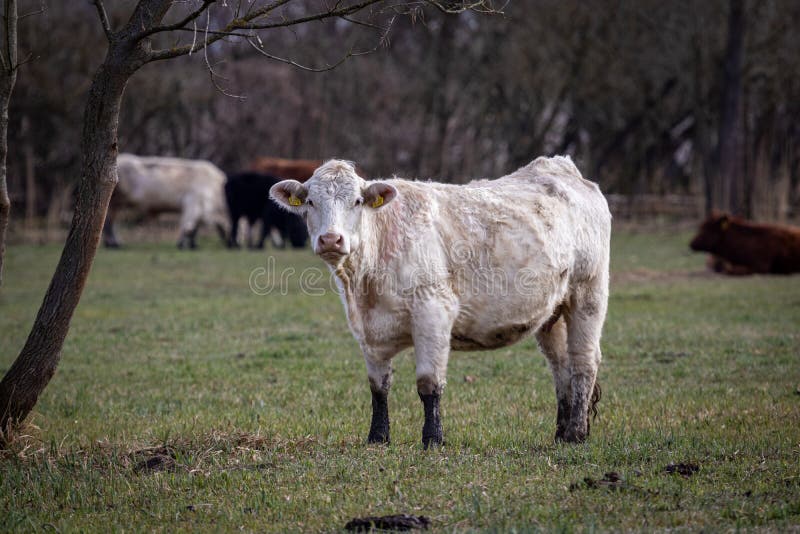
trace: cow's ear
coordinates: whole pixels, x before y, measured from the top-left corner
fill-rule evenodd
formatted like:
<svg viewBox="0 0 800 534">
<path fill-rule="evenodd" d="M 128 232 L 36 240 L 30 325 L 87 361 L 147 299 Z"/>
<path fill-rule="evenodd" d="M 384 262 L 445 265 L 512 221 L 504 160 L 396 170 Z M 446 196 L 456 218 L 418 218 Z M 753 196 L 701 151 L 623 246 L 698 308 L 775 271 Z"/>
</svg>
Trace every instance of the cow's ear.
<svg viewBox="0 0 800 534">
<path fill-rule="evenodd" d="M 305 203 L 308 193 L 307 188 L 301 183 L 295 180 L 284 180 L 272 186 L 269 192 L 270 197 L 282 207 L 290 211 L 294 211 Z"/>
<path fill-rule="evenodd" d="M 390 203 L 397 195 L 397 189 L 392 185 L 382 182 L 374 182 L 363 190 L 364 204 L 372 208 L 377 209 Z"/>
</svg>

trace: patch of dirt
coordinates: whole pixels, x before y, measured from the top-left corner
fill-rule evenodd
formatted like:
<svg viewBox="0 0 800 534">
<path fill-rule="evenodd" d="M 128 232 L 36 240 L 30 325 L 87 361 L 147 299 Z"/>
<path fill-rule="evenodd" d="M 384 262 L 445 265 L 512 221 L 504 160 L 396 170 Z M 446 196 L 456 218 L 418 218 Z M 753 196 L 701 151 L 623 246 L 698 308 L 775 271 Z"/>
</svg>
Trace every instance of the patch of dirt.
<svg viewBox="0 0 800 534">
<path fill-rule="evenodd" d="M 664 471 L 669 474 L 678 474 L 682 476 L 687 478 L 698 472 L 700 470 L 700 466 L 695 463 L 680 463 L 676 464 L 670 464 L 665 467 Z"/>
<path fill-rule="evenodd" d="M 163 471 L 173 471 L 177 469 L 176 458 L 176 452 L 172 447 L 164 446 L 152 447 L 139 450 L 131 453 L 131 460 L 136 461 L 133 468 L 135 473 L 151 473 Z"/>
<path fill-rule="evenodd" d="M 425 516 L 416 516 L 404 514 L 399 515 L 379 516 L 375 516 L 359 518 L 355 518 L 348 522 L 344 528 L 349 531 L 358 532 L 391 531 L 426 530 L 430 527 L 430 519 Z"/>
<path fill-rule="evenodd" d="M 661 352 L 656 352 L 650 354 L 656 362 L 661 363 L 672 363 L 678 359 L 689 357 L 690 353 L 682 351 L 678 352 L 670 351 L 665 351 Z"/>
<path fill-rule="evenodd" d="M 606 472 L 604 477 L 598 480 L 586 476 L 581 484 L 581 482 L 574 482 L 569 487 L 570 492 L 584 487 L 592 489 L 601 488 L 607 488 L 613 491 L 626 488 L 627 484 L 617 472 Z"/>
<path fill-rule="evenodd" d="M 139 473 L 149 473 L 163 471 L 174 471 L 176 468 L 176 464 L 175 459 L 171 456 L 163 454 L 156 454 L 140 461 L 134 466 L 134 472 Z"/>
</svg>

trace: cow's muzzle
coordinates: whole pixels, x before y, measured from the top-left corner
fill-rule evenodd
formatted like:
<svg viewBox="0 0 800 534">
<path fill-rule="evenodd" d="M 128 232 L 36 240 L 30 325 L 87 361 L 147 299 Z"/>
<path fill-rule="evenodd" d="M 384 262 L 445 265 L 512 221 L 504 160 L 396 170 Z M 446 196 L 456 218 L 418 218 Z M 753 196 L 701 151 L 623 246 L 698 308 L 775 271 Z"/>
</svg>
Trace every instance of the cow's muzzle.
<svg viewBox="0 0 800 534">
<path fill-rule="evenodd" d="M 343 235 L 331 232 L 320 235 L 315 245 L 315 253 L 327 261 L 333 261 L 337 260 L 348 253 L 344 237 Z"/>
</svg>

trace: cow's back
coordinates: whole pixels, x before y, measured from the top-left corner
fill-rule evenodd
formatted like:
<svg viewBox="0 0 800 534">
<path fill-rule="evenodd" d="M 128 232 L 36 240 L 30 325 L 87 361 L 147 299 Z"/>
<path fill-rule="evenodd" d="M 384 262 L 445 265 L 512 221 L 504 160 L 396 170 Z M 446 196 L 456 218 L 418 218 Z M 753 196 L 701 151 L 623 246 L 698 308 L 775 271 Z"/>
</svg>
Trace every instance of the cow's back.
<svg viewBox="0 0 800 534">
<path fill-rule="evenodd" d="M 207 161 L 162 157 L 142 157 L 129 154 L 120 154 L 117 163 L 119 181 L 117 188 L 130 204 L 151 212 L 181 210 L 188 196 L 192 196 L 209 209 L 219 209 L 226 175 L 214 165 Z"/>
<path fill-rule="evenodd" d="M 521 268 L 568 269 L 573 275 L 587 277 L 607 268 L 611 218 L 607 203 L 596 184 L 584 179 L 569 158 L 538 158 L 527 166 L 499 179 L 477 181 L 463 186 L 398 180 L 388 181 L 399 189 L 406 214 L 404 226 L 414 228 L 406 241 L 408 247 L 421 249 L 421 253 L 461 263 L 447 268 L 467 267 L 474 269 L 498 268 L 508 271 Z"/>
</svg>

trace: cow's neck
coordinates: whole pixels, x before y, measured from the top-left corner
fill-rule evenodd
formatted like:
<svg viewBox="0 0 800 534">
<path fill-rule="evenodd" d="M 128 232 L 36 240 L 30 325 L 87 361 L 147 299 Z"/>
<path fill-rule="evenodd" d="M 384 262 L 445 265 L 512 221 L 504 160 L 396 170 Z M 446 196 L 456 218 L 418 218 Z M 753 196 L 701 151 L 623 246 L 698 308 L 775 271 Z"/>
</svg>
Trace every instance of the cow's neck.
<svg viewBox="0 0 800 534">
<path fill-rule="evenodd" d="M 332 270 L 341 283 L 350 326 L 357 338 L 362 338 L 364 330 L 362 312 L 363 288 L 368 287 L 378 278 L 384 275 L 390 261 L 396 254 L 402 238 L 396 230 L 399 226 L 398 218 L 404 211 L 400 202 L 395 202 L 382 210 L 366 213 L 362 223 L 359 244 L 340 265 Z"/>
</svg>

